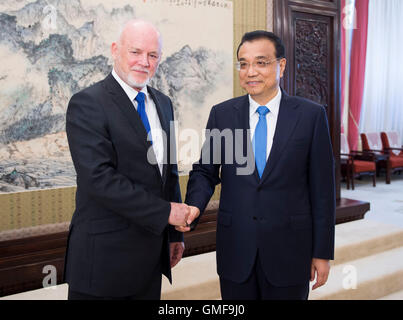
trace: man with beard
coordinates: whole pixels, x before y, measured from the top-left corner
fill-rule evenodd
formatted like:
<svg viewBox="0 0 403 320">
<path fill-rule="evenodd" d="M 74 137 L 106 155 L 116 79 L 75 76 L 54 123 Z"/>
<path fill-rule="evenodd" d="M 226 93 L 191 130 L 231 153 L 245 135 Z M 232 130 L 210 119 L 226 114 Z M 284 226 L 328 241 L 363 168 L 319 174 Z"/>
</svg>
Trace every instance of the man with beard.
<svg viewBox="0 0 403 320">
<path fill-rule="evenodd" d="M 161 35 L 153 25 L 145 21 L 131 20 L 123 27 L 117 42 L 112 43 L 111 50 L 114 63 L 113 71 L 103 80 L 75 94 L 69 102 L 66 119 L 66 130 L 70 149 L 77 175 L 76 209 L 71 222 L 65 266 L 65 278 L 69 286 L 69 299 L 160 299 L 161 287 L 161 273 L 166 275 L 171 281 L 171 269 L 181 258 L 184 250 L 183 235 L 175 230 L 173 226 L 185 226 L 189 210 L 181 201 L 178 179 L 177 165 L 168 161 L 173 151 L 165 142 L 170 141 L 169 124 L 173 119 L 173 109 L 171 101 L 166 95 L 146 85 L 154 74 L 161 59 Z"/>
</svg>

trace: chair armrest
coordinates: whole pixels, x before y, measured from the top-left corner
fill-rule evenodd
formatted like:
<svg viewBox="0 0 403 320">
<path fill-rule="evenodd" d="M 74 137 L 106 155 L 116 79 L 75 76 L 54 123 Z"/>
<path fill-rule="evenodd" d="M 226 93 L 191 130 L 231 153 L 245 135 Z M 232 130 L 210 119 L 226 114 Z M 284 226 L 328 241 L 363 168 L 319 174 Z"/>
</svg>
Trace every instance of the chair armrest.
<svg viewBox="0 0 403 320">
<path fill-rule="evenodd" d="M 359 160 L 370 161 L 375 161 L 376 157 L 374 153 L 373 152 L 365 151 L 352 150 L 351 152 L 355 159 Z"/>
<path fill-rule="evenodd" d="M 403 151 L 403 148 L 396 148 L 392 147 L 394 148 L 386 148 L 386 150 L 396 150 Z"/>
<path fill-rule="evenodd" d="M 387 150 L 383 150 L 371 149 L 367 149 L 369 150 L 364 150 L 364 152 L 370 152 L 375 154 L 375 156 L 380 154 L 379 153 L 382 155 L 386 155 L 389 156 L 389 151 Z"/>
<path fill-rule="evenodd" d="M 368 150 L 364 150 L 362 151 L 371 152 L 380 152 L 384 153 L 386 151 L 382 150 L 372 149 L 366 149 Z"/>
</svg>

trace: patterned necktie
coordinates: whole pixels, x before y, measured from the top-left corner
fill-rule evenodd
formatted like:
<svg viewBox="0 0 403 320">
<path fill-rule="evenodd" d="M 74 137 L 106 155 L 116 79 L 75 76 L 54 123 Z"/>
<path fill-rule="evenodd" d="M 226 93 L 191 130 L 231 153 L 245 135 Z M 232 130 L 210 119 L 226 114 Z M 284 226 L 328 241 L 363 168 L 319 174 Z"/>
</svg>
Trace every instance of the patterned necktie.
<svg viewBox="0 0 403 320">
<path fill-rule="evenodd" d="M 149 122 L 146 111 L 145 110 L 145 95 L 143 92 L 139 92 L 136 97 L 135 100 L 136 100 L 138 104 L 137 111 L 143 123 L 147 133 L 149 135 L 151 143 L 152 143 L 152 137 L 150 131 L 151 130 Z"/>
<path fill-rule="evenodd" d="M 266 164 L 267 148 L 267 126 L 266 115 L 270 110 L 265 106 L 261 106 L 256 109 L 259 114 L 259 120 L 255 130 L 255 133 L 253 141 L 253 145 L 257 169 L 260 177 L 262 177 L 263 172 Z"/>
</svg>

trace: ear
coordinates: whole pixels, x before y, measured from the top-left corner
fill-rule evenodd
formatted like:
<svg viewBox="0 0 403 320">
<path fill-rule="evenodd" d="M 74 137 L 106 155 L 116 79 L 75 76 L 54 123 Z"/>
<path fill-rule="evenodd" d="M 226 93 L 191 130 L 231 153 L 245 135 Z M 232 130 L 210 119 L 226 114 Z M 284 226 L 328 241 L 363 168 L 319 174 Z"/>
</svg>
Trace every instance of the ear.
<svg viewBox="0 0 403 320">
<path fill-rule="evenodd" d="M 287 62 L 288 61 L 284 58 L 283 57 L 280 61 L 280 78 L 282 78 L 283 77 Z"/>
<path fill-rule="evenodd" d="M 118 52 L 118 46 L 116 42 L 113 42 L 111 46 L 111 53 L 113 60 L 116 60 Z"/>
</svg>

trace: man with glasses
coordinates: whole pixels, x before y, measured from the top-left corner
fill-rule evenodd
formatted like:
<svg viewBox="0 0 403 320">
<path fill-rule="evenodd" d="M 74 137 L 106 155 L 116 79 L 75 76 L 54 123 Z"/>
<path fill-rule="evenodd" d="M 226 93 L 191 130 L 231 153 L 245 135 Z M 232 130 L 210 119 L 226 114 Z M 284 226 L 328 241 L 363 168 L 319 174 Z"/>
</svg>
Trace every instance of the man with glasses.
<svg viewBox="0 0 403 320">
<path fill-rule="evenodd" d="M 240 85 L 247 91 L 247 95 L 226 101 L 213 107 L 207 125 L 208 132 L 233 131 L 234 144 L 221 143 L 219 148 L 214 135 L 207 135 L 200 160 L 193 165 L 187 188 L 186 202 L 192 209 L 187 223 L 193 222 L 191 227 L 176 227 L 179 231 L 187 232 L 197 224 L 199 213 L 203 212 L 217 184 L 221 182 L 221 193 L 217 225 L 216 243 L 217 269 L 220 279 L 222 299 L 308 299 L 310 280 L 314 281 L 313 290 L 327 282 L 330 267 L 329 260 L 333 259 L 334 251 L 335 201 L 334 164 L 326 114 L 323 107 L 305 99 L 290 96 L 279 87 L 286 65 L 285 50 L 281 40 L 271 32 L 255 31 L 244 35 L 237 51 Z M 244 164 L 236 161 L 246 155 L 255 165 L 255 170 L 245 174 L 240 170 Z M 228 163 L 225 158 L 234 153 L 233 163 Z M 236 131 L 241 129 L 244 135 L 237 135 Z M 239 145 L 243 146 L 239 155 Z M 231 145 L 234 150 L 228 150 Z"/>
<path fill-rule="evenodd" d="M 183 235 L 172 226 L 186 225 L 189 208 L 181 202 L 176 163 L 170 162 L 172 149 L 164 143 L 170 140 L 169 124 L 173 119 L 173 109 L 171 101 L 166 95 L 147 85 L 154 74 L 161 59 L 161 35 L 152 24 L 141 20 L 131 20 L 125 24 L 116 42 L 112 43 L 111 52 L 114 62 L 113 70 L 105 79 L 75 94 L 70 100 L 67 111 L 66 130 L 70 149 L 77 175 L 76 209 L 71 222 L 65 266 L 65 278 L 69 286 L 69 299 L 159 299 L 161 291 L 161 273 L 165 274 L 171 281 L 171 269 L 181 258 L 184 250 Z"/>
</svg>

